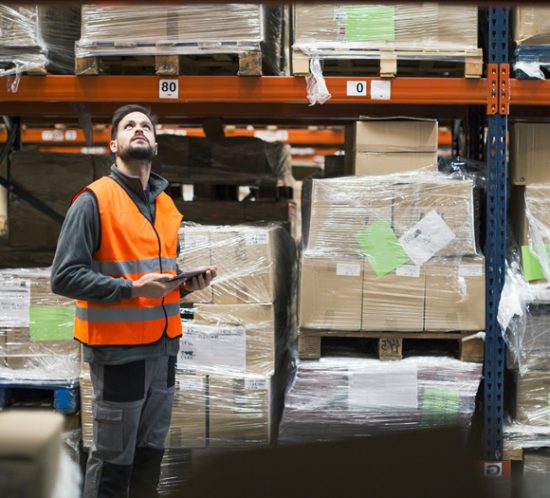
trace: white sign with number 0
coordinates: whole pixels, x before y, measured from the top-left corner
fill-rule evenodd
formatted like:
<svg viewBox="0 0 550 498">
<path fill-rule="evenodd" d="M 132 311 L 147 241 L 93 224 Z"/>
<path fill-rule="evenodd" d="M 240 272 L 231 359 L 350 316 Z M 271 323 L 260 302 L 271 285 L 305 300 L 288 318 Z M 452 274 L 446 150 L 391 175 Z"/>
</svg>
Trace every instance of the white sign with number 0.
<svg viewBox="0 0 550 498">
<path fill-rule="evenodd" d="M 347 81 L 347 89 L 346 96 L 367 96 L 367 81 Z"/>
<path fill-rule="evenodd" d="M 175 79 L 159 79 L 159 98 L 164 99 L 179 99 L 179 80 Z"/>
</svg>

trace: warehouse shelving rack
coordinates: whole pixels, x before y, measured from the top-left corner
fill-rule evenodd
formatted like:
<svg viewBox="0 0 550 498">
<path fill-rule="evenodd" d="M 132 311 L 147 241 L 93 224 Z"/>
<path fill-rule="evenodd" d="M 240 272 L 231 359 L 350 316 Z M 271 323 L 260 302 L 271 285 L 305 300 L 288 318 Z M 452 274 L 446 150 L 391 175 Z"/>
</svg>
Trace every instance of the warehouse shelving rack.
<svg viewBox="0 0 550 498">
<path fill-rule="evenodd" d="M 362 115 L 405 115 L 471 119 L 479 129 L 473 134 L 469 152 L 480 152 L 480 130 L 486 118 L 488 132 L 486 153 L 488 173 L 486 262 L 487 266 L 487 323 L 484 374 L 484 458 L 489 462 L 502 460 L 503 384 L 505 349 L 497 321 L 497 311 L 504 278 L 506 235 L 507 132 L 509 109 L 525 109 L 532 115 L 550 104 L 550 81 L 523 81 L 510 79 L 508 8 L 490 8 L 489 13 L 489 32 L 487 77 L 479 79 L 451 78 L 391 78 L 391 94 L 386 100 L 374 100 L 370 94 L 363 96 L 348 96 L 347 83 L 351 80 L 362 80 L 368 88 L 379 78 L 361 77 L 326 77 L 326 83 L 333 97 L 323 105 L 308 106 L 305 79 L 297 77 L 184 76 L 169 78 L 149 76 L 21 76 L 16 93 L 10 91 L 8 85 L 0 85 L 0 107 L 3 115 L 9 116 L 7 146 L 14 147 L 20 139 L 19 122 L 23 121 L 38 125 L 58 122 L 78 124 L 84 128 L 93 121 L 106 123 L 115 108 L 124 103 L 135 102 L 148 103 L 164 123 L 195 124 L 210 116 L 220 117 L 227 122 L 240 123 L 301 125 L 310 124 L 346 124 Z M 177 91 L 171 97 L 161 96 L 160 90 L 164 78 L 176 83 Z M 498 475 L 498 468 L 489 464 L 487 472 Z M 488 107 L 485 114 L 478 111 L 484 106 Z"/>
</svg>

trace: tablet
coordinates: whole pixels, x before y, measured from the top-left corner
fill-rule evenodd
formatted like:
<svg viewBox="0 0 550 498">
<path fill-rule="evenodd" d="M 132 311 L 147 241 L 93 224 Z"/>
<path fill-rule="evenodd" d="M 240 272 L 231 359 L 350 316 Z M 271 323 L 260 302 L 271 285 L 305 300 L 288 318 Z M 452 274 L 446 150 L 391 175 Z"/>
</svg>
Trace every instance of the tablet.
<svg viewBox="0 0 550 498">
<path fill-rule="evenodd" d="M 206 274 L 206 270 L 193 270 L 195 271 L 184 272 L 178 275 L 174 276 L 175 277 L 168 281 L 170 282 L 177 281 L 185 281 L 190 280 L 195 277 L 201 275 L 205 276 Z"/>
</svg>

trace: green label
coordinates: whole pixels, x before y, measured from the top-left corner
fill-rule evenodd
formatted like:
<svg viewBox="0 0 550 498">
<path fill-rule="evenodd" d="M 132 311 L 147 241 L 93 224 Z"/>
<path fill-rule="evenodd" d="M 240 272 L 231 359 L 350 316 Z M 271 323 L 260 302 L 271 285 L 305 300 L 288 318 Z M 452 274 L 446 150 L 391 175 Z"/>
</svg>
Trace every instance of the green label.
<svg viewBox="0 0 550 498">
<path fill-rule="evenodd" d="M 344 5 L 345 18 L 344 25 L 345 32 L 344 37 L 344 41 L 369 41 L 373 40 L 382 41 L 395 41 L 395 6 L 387 6 L 375 5 L 371 6 L 359 5 Z"/>
<path fill-rule="evenodd" d="M 356 233 L 355 237 L 361 249 L 369 262 L 377 277 L 381 277 L 393 271 L 409 260 L 408 256 L 401 245 L 389 223 L 384 220 L 380 220 L 374 224 L 367 227 Z"/>
<path fill-rule="evenodd" d="M 521 247 L 522 257 L 522 263 L 524 276 L 527 281 L 539 280 L 543 280 L 546 278 L 544 274 L 543 270 L 538 258 L 529 246 L 525 245 Z M 549 259 L 550 259 L 550 244 L 545 244 L 545 248 L 546 248 Z"/>
<path fill-rule="evenodd" d="M 48 341 L 69 340 L 73 339 L 74 317 L 75 312 L 74 307 L 56 307 L 30 306 L 30 333 L 31 341 Z"/>
<path fill-rule="evenodd" d="M 456 423 L 458 415 L 460 402 L 458 388 L 426 386 L 424 392 L 422 414 L 422 425 L 451 425 Z"/>
</svg>

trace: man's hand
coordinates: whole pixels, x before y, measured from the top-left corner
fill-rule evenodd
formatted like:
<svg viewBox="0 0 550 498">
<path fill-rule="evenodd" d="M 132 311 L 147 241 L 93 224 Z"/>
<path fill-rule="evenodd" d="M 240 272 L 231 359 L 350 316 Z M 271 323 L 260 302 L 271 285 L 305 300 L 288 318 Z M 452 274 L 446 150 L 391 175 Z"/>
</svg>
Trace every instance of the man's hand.
<svg viewBox="0 0 550 498">
<path fill-rule="evenodd" d="M 217 267 L 213 266 L 209 266 L 207 267 L 197 269 L 200 270 L 204 269 L 204 277 L 202 274 L 184 282 L 183 287 L 185 290 L 191 292 L 201 290 L 209 286 L 213 278 L 215 278 L 217 274 Z"/>
<path fill-rule="evenodd" d="M 150 273 L 143 276 L 139 279 L 133 282 L 132 297 L 161 298 L 179 286 L 182 282 L 170 282 L 174 275 L 168 274 Z"/>
</svg>

